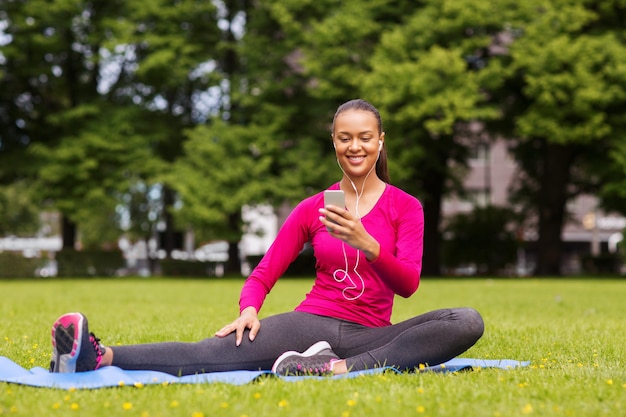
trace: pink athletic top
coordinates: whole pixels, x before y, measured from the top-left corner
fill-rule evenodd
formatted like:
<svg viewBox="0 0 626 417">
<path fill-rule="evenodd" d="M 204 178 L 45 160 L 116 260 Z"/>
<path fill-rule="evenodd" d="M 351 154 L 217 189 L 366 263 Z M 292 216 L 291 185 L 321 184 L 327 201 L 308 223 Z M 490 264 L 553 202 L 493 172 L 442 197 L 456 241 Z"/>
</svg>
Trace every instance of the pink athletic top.
<svg viewBox="0 0 626 417">
<path fill-rule="evenodd" d="M 424 220 L 422 206 L 416 198 L 391 185 L 387 185 L 382 195 L 369 213 L 360 219 L 364 227 L 380 243 L 380 256 L 372 262 L 367 261 L 362 252 L 331 236 L 319 219 L 319 209 L 324 206 L 323 191 L 300 202 L 289 215 L 270 248 L 246 281 L 240 294 L 240 311 L 251 305 L 259 311 L 266 297 L 278 279 L 297 256 L 307 241 L 311 243 L 316 260 L 316 279 L 312 288 L 296 310 L 351 321 L 370 327 L 390 325 L 394 294 L 409 298 L 419 286 L 423 248 L 423 232 Z M 339 183 L 335 183 L 328 189 L 339 189 Z"/>
</svg>

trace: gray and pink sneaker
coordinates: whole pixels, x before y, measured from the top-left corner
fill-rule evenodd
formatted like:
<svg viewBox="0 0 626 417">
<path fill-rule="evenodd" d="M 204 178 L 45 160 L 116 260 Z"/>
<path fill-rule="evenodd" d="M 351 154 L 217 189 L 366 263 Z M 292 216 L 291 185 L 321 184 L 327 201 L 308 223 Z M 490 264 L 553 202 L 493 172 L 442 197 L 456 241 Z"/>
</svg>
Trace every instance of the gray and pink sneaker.
<svg viewBox="0 0 626 417">
<path fill-rule="evenodd" d="M 285 376 L 320 376 L 333 375 L 333 363 L 341 359 L 333 352 L 329 343 L 325 341 L 319 341 L 303 352 L 289 351 L 282 354 L 275 362 L 272 368 L 272 372 Z"/>
<path fill-rule="evenodd" d="M 53 352 L 50 367 L 50 372 L 57 373 L 69 373 L 91 371 L 99 368 L 105 348 L 94 334 L 89 332 L 87 319 L 83 314 L 75 312 L 66 314 L 58 318 L 53 325 L 51 333 L 52 337 Z"/>
</svg>

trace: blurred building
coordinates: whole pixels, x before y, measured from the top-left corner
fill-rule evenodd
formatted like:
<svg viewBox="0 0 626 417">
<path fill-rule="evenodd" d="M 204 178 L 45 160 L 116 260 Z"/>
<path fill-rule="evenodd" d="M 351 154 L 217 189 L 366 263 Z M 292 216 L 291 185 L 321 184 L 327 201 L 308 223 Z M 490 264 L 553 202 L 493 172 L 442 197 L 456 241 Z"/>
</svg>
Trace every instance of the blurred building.
<svg viewBox="0 0 626 417">
<path fill-rule="evenodd" d="M 606 213 L 599 209 L 597 197 L 591 195 L 581 195 L 567 205 L 568 219 L 561 234 L 565 246 L 562 256 L 561 270 L 563 274 L 575 274 L 583 271 L 583 259 L 592 256 L 596 257 L 616 252 L 618 243 L 622 240 L 622 233 L 626 226 L 626 218 L 618 214 Z M 508 151 L 505 140 L 491 143 L 484 143 L 474 148 L 469 163 L 469 172 L 464 181 L 467 197 L 463 199 L 449 198 L 443 202 L 443 219 L 459 213 L 467 213 L 472 211 L 474 207 L 490 205 L 505 207 L 510 206 L 509 197 L 511 184 L 518 172 L 516 163 Z M 533 243 L 537 238 L 537 231 L 529 228 L 519 232 L 525 243 L 525 250 L 519 254 L 518 267 L 519 274 L 532 271 L 534 264 Z"/>
</svg>

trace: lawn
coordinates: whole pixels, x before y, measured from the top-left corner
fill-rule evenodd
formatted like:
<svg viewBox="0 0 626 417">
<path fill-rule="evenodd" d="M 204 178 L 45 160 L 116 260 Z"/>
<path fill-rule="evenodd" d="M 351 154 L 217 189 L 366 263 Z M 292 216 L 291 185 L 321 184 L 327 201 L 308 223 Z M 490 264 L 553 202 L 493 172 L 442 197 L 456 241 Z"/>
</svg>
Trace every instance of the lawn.
<svg viewBox="0 0 626 417">
<path fill-rule="evenodd" d="M 626 280 L 589 279 L 467 279 L 424 279 L 418 292 L 409 299 L 396 299 L 394 322 L 433 309 L 452 306 L 472 306 L 482 313 L 486 323 L 485 336 L 463 356 L 476 358 L 530 360 L 530 367 L 511 370 L 485 369 L 454 374 L 383 374 L 344 380 L 327 379 L 287 382 L 270 377 L 242 386 L 219 384 L 126 387 L 70 391 L 36 388 L 0 383 L 0 415 L 15 416 L 200 416 L 455 416 L 626 416 Z M 104 280 L 74 280 L 0 281 L 0 356 L 6 356 L 27 368 L 38 366 L 47 367 L 51 350 L 49 338 L 50 326 L 59 315 L 68 311 L 83 311 L 89 318 L 91 329 L 109 345 L 161 341 L 194 341 L 210 335 L 237 316 L 240 279 L 213 280 L 108 279 Z M 282 279 L 267 299 L 261 316 L 292 309 L 311 286 L 308 280 Z"/>
</svg>

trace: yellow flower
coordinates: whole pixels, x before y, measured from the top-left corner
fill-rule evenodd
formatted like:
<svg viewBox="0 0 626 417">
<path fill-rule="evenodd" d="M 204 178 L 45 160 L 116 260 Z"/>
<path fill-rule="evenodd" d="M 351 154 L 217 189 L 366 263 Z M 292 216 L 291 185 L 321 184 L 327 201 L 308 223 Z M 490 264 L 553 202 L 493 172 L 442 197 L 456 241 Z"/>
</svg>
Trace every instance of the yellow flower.
<svg viewBox="0 0 626 417">
<path fill-rule="evenodd" d="M 352 399 L 351 399 L 347 401 L 347 405 L 350 407 L 352 407 L 356 405 L 356 401 Z"/>
<path fill-rule="evenodd" d="M 417 393 L 422 394 L 424 393 L 424 391 L 423 387 L 418 387 L 417 389 Z"/>
<path fill-rule="evenodd" d="M 204 417 L 204 414 L 201 412 L 200 412 L 197 411 L 192 413 L 192 417 Z"/>
<path fill-rule="evenodd" d="M 144 384 L 140 382 L 135 382 L 134 385 L 136 388 L 143 388 L 144 386 Z"/>
<path fill-rule="evenodd" d="M 288 406 L 288 404 L 287 400 L 284 400 L 284 399 L 280 401 L 279 400 L 278 407 L 283 408 Z"/>
<path fill-rule="evenodd" d="M 425 407 L 420 405 L 421 406 L 417 406 L 416 411 L 419 413 L 424 413 L 425 411 Z"/>
<path fill-rule="evenodd" d="M 170 407 L 173 408 L 175 408 L 179 406 L 179 402 L 175 400 L 174 400 L 170 403 Z"/>
<path fill-rule="evenodd" d="M 77 410 L 79 409 L 79 405 L 76 403 L 72 403 L 70 407 L 73 410 Z"/>
<path fill-rule="evenodd" d="M 609 379 L 605 382 L 609 385 L 612 385 L 613 384 L 613 380 L 611 379 Z"/>
<path fill-rule="evenodd" d="M 221 408 L 225 408 L 224 409 L 229 407 L 229 404 L 226 402 L 222 402 L 220 405 Z"/>
<path fill-rule="evenodd" d="M 254 399 L 259 399 L 261 398 L 261 394 L 257 392 L 257 394 L 256 392 L 253 396 Z"/>
<path fill-rule="evenodd" d="M 55 402 L 52 407 L 54 409 L 58 409 L 60 408 L 60 404 L 57 402 Z"/>
<path fill-rule="evenodd" d="M 133 408 L 132 403 L 128 402 L 124 402 L 122 405 L 122 408 L 125 410 L 129 410 Z"/>
<path fill-rule="evenodd" d="M 528 404 L 527 404 L 523 407 L 522 412 L 524 414 L 529 414 L 533 412 L 533 408 L 532 405 Z"/>
<path fill-rule="evenodd" d="M 343 411 L 341 415 L 341 417 L 348 417 L 350 416 L 350 412 L 348 411 Z"/>
</svg>

